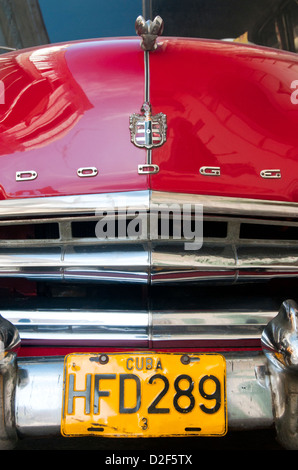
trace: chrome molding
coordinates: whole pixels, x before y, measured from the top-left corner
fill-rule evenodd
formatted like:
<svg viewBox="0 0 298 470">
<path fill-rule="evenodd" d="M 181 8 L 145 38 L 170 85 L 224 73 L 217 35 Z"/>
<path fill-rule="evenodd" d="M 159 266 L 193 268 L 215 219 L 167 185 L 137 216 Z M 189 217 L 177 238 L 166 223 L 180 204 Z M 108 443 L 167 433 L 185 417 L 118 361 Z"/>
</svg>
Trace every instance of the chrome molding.
<svg viewBox="0 0 298 470">
<path fill-rule="evenodd" d="M 18 329 L 22 343 L 47 344 L 56 344 L 71 345 L 78 344 L 120 346 L 124 346 L 147 347 L 149 335 L 148 314 L 143 311 L 131 311 L 85 310 L 41 310 L 28 311 L 24 310 L 20 311 L 11 310 L 3 312 L 4 317 L 11 322 Z"/>
<path fill-rule="evenodd" d="M 150 201 L 150 191 L 133 191 L 131 192 L 125 192 L 66 196 L 50 197 L 44 197 L 4 200 L 0 201 L 0 219 L 13 219 L 17 217 L 27 218 L 56 216 L 60 216 L 86 214 L 94 214 L 98 211 L 116 208 L 120 210 L 126 210 L 127 206 L 133 209 L 144 208 L 148 209 Z"/>
<path fill-rule="evenodd" d="M 180 193 L 171 193 L 165 192 L 151 191 L 150 204 L 201 204 L 204 208 L 204 213 L 222 215 L 235 215 L 259 217 L 274 217 L 284 219 L 288 217 L 298 219 L 298 203 L 294 202 L 241 198 L 203 195 Z"/>
<path fill-rule="evenodd" d="M 26 278 L 34 280 L 76 280 L 89 282 L 92 281 L 148 283 L 149 259 L 149 255 L 142 245 L 137 245 L 131 249 L 118 243 L 108 248 L 102 244 L 95 246 L 89 243 L 88 245 L 71 246 L 63 248 L 58 246 L 48 247 L 10 249 L 0 248 L 0 277 L 15 277 Z"/>
<path fill-rule="evenodd" d="M 271 319 L 276 315 L 276 311 L 250 311 L 224 310 L 218 311 L 211 310 L 201 311 L 170 311 L 152 312 L 152 342 L 158 347 L 180 345 L 186 346 L 190 344 L 202 346 L 215 341 L 219 341 L 223 344 L 228 341 L 247 340 L 259 340 L 264 328 Z"/>
<path fill-rule="evenodd" d="M 145 51 L 144 54 L 144 102 L 146 103 L 150 103 L 150 58 L 149 51 Z"/>
<path fill-rule="evenodd" d="M 277 313 L 277 311 L 242 310 L 193 310 L 145 311 L 137 310 L 133 311 L 123 310 L 68 310 L 58 309 L 46 310 L 40 309 L 38 310 L 5 310 L 0 313 L 17 328 L 23 344 L 79 344 L 133 347 L 179 347 L 192 345 L 192 347 L 202 346 L 215 341 L 230 345 L 240 340 L 259 341 L 264 328 Z"/>
<path fill-rule="evenodd" d="M 125 210 L 128 207 L 132 209 L 145 209 L 149 210 L 150 206 L 161 204 L 201 204 L 204 208 L 204 212 L 211 214 L 217 214 L 251 216 L 276 217 L 284 219 L 289 217 L 298 219 L 298 203 L 294 202 L 241 198 L 214 196 L 195 194 L 161 192 L 148 190 L 142 191 L 121 192 L 109 193 L 65 196 L 28 198 L 20 199 L 9 199 L 0 201 L 0 220 L 11 219 L 18 217 L 45 217 L 55 215 L 63 216 L 68 215 L 88 214 L 114 207 Z"/>
</svg>

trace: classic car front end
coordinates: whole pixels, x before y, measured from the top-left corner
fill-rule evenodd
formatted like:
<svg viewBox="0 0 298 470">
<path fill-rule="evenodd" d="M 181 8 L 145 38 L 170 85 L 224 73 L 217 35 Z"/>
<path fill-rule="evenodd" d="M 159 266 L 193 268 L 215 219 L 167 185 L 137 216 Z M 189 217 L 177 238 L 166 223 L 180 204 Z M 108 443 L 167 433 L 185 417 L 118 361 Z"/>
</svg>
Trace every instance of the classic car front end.
<svg viewBox="0 0 298 470">
<path fill-rule="evenodd" d="M 136 21 L 136 37 L 78 40 L 9 52 L 0 56 L 0 78 L 5 96 L 0 105 L 0 297 L 0 446 L 4 449 L 13 447 L 19 439 L 38 436 L 95 437 L 223 436 L 231 430 L 275 429 L 280 443 L 286 448 L 297 449 L 298 336 L 297 325 L 298 230 L 297 137 L 298 107 L 295 102 L 295 82 L 298 78 L 298 57 L 291 51 L 230 41 L 163 36 L 164 21 L 157 15 L 148 20 L 139 15 Z"/>
</svg>

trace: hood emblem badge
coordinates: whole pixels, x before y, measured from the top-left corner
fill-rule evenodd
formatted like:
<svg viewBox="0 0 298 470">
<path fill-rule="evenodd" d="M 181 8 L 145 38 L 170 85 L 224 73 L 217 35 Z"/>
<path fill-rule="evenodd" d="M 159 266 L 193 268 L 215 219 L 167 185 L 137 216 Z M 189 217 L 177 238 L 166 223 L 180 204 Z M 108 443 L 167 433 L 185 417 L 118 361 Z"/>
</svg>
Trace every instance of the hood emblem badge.
<svg viewBox="0 0 298 470">
<path fill-rule="evenodd" d="M 132 114 L 130 117 L 130 124 L 131 142 L 136 146 L 142 148 L 151 149 L 154 147 L 159 147 L 163 145 L 166 140 L 167 120 L 166 115 L 162 113 L 152 115 L 150 102 L 145 102 L 141 109 L 141 114 Z"/>
</svg>

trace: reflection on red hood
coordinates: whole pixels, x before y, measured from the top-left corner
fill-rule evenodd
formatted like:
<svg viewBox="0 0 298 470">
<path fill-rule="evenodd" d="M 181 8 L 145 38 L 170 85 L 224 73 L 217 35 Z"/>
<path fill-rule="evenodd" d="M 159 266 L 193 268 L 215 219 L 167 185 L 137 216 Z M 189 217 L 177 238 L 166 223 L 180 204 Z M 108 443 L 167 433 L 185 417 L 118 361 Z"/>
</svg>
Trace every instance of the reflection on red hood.
<svg viewBox="0 0 298 470">
<path fill-rule="evenodd" d="M 298 202 L 298 106 L 291 102 L 291 83 L 298 78 L 298 60 L 297 55 L 271 49 L 225 42 L 189 39 L 160 38 L 157 50 L 150 54 L 150 97 L 153 114 L 164 113 L 167 117 L 167 140 L 162 146 L 152 150 L 152 163 L 159 166 L 159 173 L 150 176 L 138 174 L 138 166 L 146 163 L 146 150 L 138 148 L 130 141 L 129 119 L 132 114 L 139 113 L 144 101 L 144 55 L 138 38 L 96 40 L 49 46 L 6 54 L 0 57 L 0 77 L 5 87 L 5 103 L 0 105 L 0 199 L 142 190 L 146 189 L 223 196 L 291 201 Z M 83 167 L 97 169 L 86 178 L 79 177 L 77 170 Z M 32 174 L 34 178 L 17 181 L 16 174 Z M 263 178 L 273 170 L 281 175 L 277 178 Z M 218 173 L 210 174 L 210 168 L 218 169 Z"/>
<path fill-rule="evenodd" d="M 29 197 L 91 193 L 135 189 L 142 189 L 147 186 L 147 177 L 140 177 L 137 172 L 138 164 L 145 163 L 145 152 L 133 147 L 130 141 L 129 130 L 129 116 L 143 104 L 143 55 L 139 48 L 139 40 L 107 41 L 98 40 L 50 46 L 6 54 L 0 57 L 0 78 L 4 84 L 5 98 L 0 107 L 0 161 L 1 167 L 0 198 Z M 98 172 L 95 178 L 78 178 L 77 170 L 83 167 L 97 168 Z M 16 174 L 26 174 L 32 172 L 37 175 L 36 179 L 16 181 Z"/>
<path fill-rule="evenodd" d="M 160 166 L 160 172 L 151 178 L 151 188 L 157 190 L 216 195 L 221 196 L 293 201 L 298 202 L 298 105 L 294 105 L 290 99 L 294 89 L 290 87 L 294 80 L 298 80 L 298 58 L 297 54 L 249 45 L 243 45 L 229 42 L 186 39 L 160 39 L 160 46 L 151 58 L 151 95 L 156 108 L 167 114 L 168 132 L 167 144 L 154 151 L 153 162 Z M 277 178 L 263 178 L 261 172 L 264 176 L 273 175 Z M 166 81 L 160 77 L 172 77 Z"/>
<path fill-rule="evenodd" d="M 9 55 L 1 59 L 1 65 L 0 78 L 5 85 L 5 99 L 0 108 L 1 113 L 0 126 L 1 137 L 0 146 L 0 155 L 11 154 L 17 151 L 24 151 L 42 147 L 60 138 L 72 128 L 86 111 L 93 107 L 83 90 L 74 79 L 68 68 L 65 56 L 66 47 L 60 46 L 41 50 L 24 52 L 17 55 Z"/>
</svg>

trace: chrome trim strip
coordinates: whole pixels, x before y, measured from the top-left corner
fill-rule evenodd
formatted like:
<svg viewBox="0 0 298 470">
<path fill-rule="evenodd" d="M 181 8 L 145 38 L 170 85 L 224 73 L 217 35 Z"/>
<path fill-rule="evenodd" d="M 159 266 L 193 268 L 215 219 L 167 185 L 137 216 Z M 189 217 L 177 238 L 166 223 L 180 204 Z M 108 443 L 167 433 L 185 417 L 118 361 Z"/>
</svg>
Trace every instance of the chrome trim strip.
<svg viewBox="0 0 298 470">
<path fill-rule="evenodd" d="M 271 319 L 276 315 L 277 311 L 244 311 L 223 310 L 221 311 L 183 311 L 177 312 L 169 311 L 153 312 L 153 319 L 152 336 L 155 344 L 174 346 L 182 343 L 186 344 L 197 345 L 201 344 L 205 341 L 217 341 L 223 343 L 228 340 L 259 340 L 264 328 Z"/>
<path fill-rule="evenodd" d="M 131 210 L 140 208 L 149 209 L 150 201 L 150 191 L 138 191 L 96 194 L 66 196 L 44 197 L 17 199 L 0 200 L 0 219 L 19 217 L 35 217 L 40 216 L 44 217 L 56 215 L 63 216 L 74 214 L 78 215 L 91 214 L 95 214 L 96 212 L 116 207 L 120 210 L 125 210 L 129 207 Z"/>
<path fill-rule="evenodd" d="M 53 247 L 21 248 L 8 249 L 0 248 L 0 277 L 26 277 L 32 279 L 39 280 L 37 279 L 96 281 L 108 281 L 148 283 L 149 261 L 149 254 L 142 244 L 136 244 L 130 249 L 123 247 L 120 243 L 108 246 L 99 244 L 100 245 L 77 246 L 62 248 L 58 246 Z"/>
<path fill-rule="evenodd" d="M 151 205 L 166 204 L 199 204 L 203 205 L 205 213 L 214 214 L 275 217 L 285 218 L 290 217 L 298 219 L 298 202 L 262 200 L 255 199 L 226 197 L 203 195 L 180 193 L 174 193 L 145 190 L 143 191 L 136 191 L 81 195 L 31 198 L 17 199 L 9 199 L 0 201 L 0 219 L 11 218 L 19 216 L 24 217 L 42 216 L 45 217 L 53 215 L 89 214 L 112 207 L 116 207 L 124 210 L 128 207 L 132 209 L 142 208 L 149 211 Z"/>
<path fill-rule="evenodd" d="M 144 64 L 145 80 L 144 85 L 145 83 L 144 90 L 145 90 L 144 97 L 144 101 L 148 103 L 150 102 L 150 55 L 149 51 L 144 51 Z"/>
<path fill-rule="evenodd" d="M 56 344 L 63 342 L 68 344 L 80 342 L 88 345 L 96 343 L 98 346 L 120 344 L 128 346 L 136 345 L 153 348 L 162 345 L 173 347 L 184 345 L 201 346 L 205 341 L 232 342 L 240 340 L 260 340 L 263 329 L 278 311 L 223 310 L 157 311 L 149 309 L 147 311 L 107 310 L 53 310 L 5 310 L 0 313 L 17 328 L 22 341 L 49 344 Z"/>
<path fill-rule="evenodd" d="M 203 195 L 180 193 L 173 193 L 156 191 L 152 191 L 150 202 L 152 204 L 201 204 L 204 208 L 204 213 L 213 214 L 252 216 L 276 217 L 287 218 L 287 217 L 298 218 L 298 202 L 279 201 L 244 198 L 225 197 L 217 196 Z"/>
<path fill-rule="evenodd" d="M 48 310 L 17 311 L 11 310 L 3 312 L 4 317 L 10 321 L 18 330 L 22 341 L 27 341 L 34 340 L 46 342 L 51 341 L 52 343 L 61 341 L 74 343 L 78 341 L 90 343 L 96 341 L 97 344 L 109 342 L 115 343 L 136 344 L 147 346 L 148 342 L 148 314 L 144 311 L 124 311 L 126 312 L 95 310 L 76 310 Z"/>
</svg>

